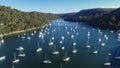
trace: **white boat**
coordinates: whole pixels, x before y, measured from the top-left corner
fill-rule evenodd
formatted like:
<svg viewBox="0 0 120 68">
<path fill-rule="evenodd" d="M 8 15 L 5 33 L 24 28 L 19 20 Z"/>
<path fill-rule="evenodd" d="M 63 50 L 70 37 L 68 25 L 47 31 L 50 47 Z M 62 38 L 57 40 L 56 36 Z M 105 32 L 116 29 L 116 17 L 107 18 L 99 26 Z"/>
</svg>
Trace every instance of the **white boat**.
<svg viewBox="0 0 120 68">
<path fill-rule="evenodd" d="M 109 53 L 107 54 L 110 56 L 113 54 Z"/>
<path fill-rule="evenodd" d="M 73 49 L 72 53 L 77 53 L 77 50 L 75 49 L 75 45 L 73 45 Z"/>
<path fill-rule="evenodd" d="M 93 52 L 93 54 L 97 54 L 99 52 L 96 50 L 96 46 L 95 49 Z"/>
<path fill-rule="evenodd" d="M 54 44 L 53 42 L 49 42 L 49 44 L 50 46 Z"/>
<path fill-rule="evenodd" d="M 16 56 L 14 52 L 14 61 L 13 59 L 12 63 L 17 63 L 21 60 L 17 59 L 16 60 Z"/>
<path fill-rule="evenodd" d="M 21 57 L 25 57 L 26 56 L 25 53 L 21 53 L 17 56 Z"/>
<path fill-rule="evenodd" d="M 38 31 L 34 31 L 35 35 L 37 32 Z"/>
<path fill-rule="evenodd" d="M 22 36 L 22 39 L 25 39 L 25 36 Z"/>
<path fill-rule="evenodd" d="M 51 61 L 47 59 L 47 53 L 45 53 L 45 60 L 43 62 L 44 64 L 48 64 L 53 63 Z"/>
<path fill-rule="evenodd" d="M 98 39 L 99 44 L 100 44 L 102 40 L 101 41 L 100 31 L 102 30 L 98 30 L 98 36 L 99 34 Z"/>
<path fill-rule="evenodd" d="M 71 38 L 74 38 L 74 35 L 71 35 Z"/>
<path fill-rule="evenodd" d="M 56 38 L 52 37 L 51 39 L 54 40 Z"/>
<path fill-rule="evenodd" d="M 92 46 L 88 45 L 87 44 L 86 48 L 90 48 Z"/>
<path fill-rule="evenodd" d="M 51 53 L 55 55 L 59 54 L 59 51 L 55 51 L 53 52 Z"/>
<path fill-rule="evenodd" d="M 58 42 L 61 44 L 64 42 L 62 40 Z"/>
<path fill-rule="evenodd" d="M 25 49 L 21 46 L 18 48 L 15 49 L 21 51 Z"/>
<path fill-rule="evenodd" d="M 73 45 L 74 46 L 78 43 L 74 42 Z"/>
<path fill-rule="evenodd" d="M 6 56 L 1 56 L 0 59 L 0 61 L 3 60 L 7 59 L 6 58 Z"/>
<path fill-rule="evenodd" d="M 41 46 L 40 48 L 39 45 L 39 41 L 38 43 L 38 47 L 36 51 L 37 52 L 41 52 L 42 50 Z"/>
<path fill-rule="evenodd" d="M 64 58 L 63 61 L 66 62 L 70 60 L 70 57 L 67 56 L 67 50 Z"/>
<path fill-rule="evenodd" d="M 64 36 L 61 36 L 61 39 L 64 40 Z"/>
<path fill-rule="evenodd" d="M 109 39 L 107 35 L 104 35 L 104 37 L 107 41 Z"/>
<path fill-rule="evenodd" d="M 114 31 L 112 30 L 109 32 L 114 33 Z"/>
<path fill-rule="evenodd" d="M 107 55 L 107 60 L 104 64 L 104 66 L 110 66 L 111 64 L 112 63 L 108 62 L 108 57 Z"/>
<path fill-rule="evenodd" d="M 101 40 L 101 39 L 99 38 L 98 40 L 100 44 Z"/>
<path fill-rule="evenodd" d="M 89 38 L 88 36 L 87 44 L 86 48 L 90 48 L 91 47 L 89 43 Z"/>
<path fill-rule="evenodd" d="M 56 46 L 54 44 L 54 52 L 51 53 L 54 55 L 60 54 L 58 53 L 60 52 L 56 50 Z"/>
<path fill-rule="evenodd" d="M 79 33 L 76 33 L 76 35 L 79 35 Z"/>
<path fill-rule="evenodd" d="M 48 64 L 53 63 L 49 60 L 47 60 L 43 61 L 44 64 Z"/>
<path fill-rule="evenodd" d="M 67 35 L 69 35 L 69 32 L 67 32 Z"/>
<path fill-rule="evenodd" d="M 4 43 L 4 39 L 2 39 L 1 41 L 2 45 Z"/>
<path fill-rule="evenodd" d="M 118 33 L 118 41 L 120 41 L 120 33 Z"/>
<path fill-rule="evenodd" d="M 102 45 L 104 48 L 105 44 L 106 43 L 101 43 L 101 47 Z"/>
<path fill-rule="evenodd" d="M 66 49 L 64 48 L 66 47 L 61 47 L 62 50 Z"/>
<path fill-rule="evenodd" d="M 28 40 L 32 39 L 30 38 L 32 37 L 27 37 Z"/>
<path fill-rule="evenodd" d="M 34 34 L 35 33 L 31 33 L 32 37 Z"/>
<path fill-rule="evenodd" d="M 20 37 L 20 35 L 17 36 Z"/>
<path fill-rule="evenodd" d="M 26 35 L 26 33 L 22 34 L 25 35 Z"/>
<path fill-rule="evenodd" d="M 115 58 L 115 59 L 120 60 L 120 53 L 118 49 L 118 53 L 116 57 Z"/>
<path fill-rule="evenodd" d="M 72 53 L 77 53 L 77 50 L 73 50 Z"/>
<path fill-rule="evenodd" d="M 90 37 L 90 32 L 88 32 L 87 36 Z"/>
</svg>

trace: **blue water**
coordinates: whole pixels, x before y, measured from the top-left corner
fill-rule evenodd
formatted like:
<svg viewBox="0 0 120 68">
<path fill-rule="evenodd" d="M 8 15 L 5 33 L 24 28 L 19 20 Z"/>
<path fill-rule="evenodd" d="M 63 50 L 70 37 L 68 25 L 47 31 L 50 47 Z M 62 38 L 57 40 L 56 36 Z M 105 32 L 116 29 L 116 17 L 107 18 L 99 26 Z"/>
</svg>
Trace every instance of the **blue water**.
<svg viewBox="0 0 120 68">
<path fill-rule="evenodd" d="M 13 65 L 14 67 L 15 68 L 61 68 L 60 66 L 62 63 L 63 68 L 119 68 L 120 66 L 120 60 L 116 60 L 115 57 L 117 56 L 118 52 L 119 49 L 120 51 L 120 42 L 117 41 L 117 36 L 119 32 L 117 31 L 116 31 L 112 33 L 108 30 L 101 30 L 102 34 L 100 34 L 98 33 L 98 29 L 95 29 L 85 24 L 83 24 L 75 22 L 68 22 L 61 20 L 56 20 L 51 22 L 51 25 L 42 29 L 36 30 L 37 31 L 35 34 L 34 31 L 27 32 L 26 35 L 22 35 L 25 33 L 19 34 L 20 36 L 19 38 L 18 35 L 13 35 L 4 37 L 5 42 L 0 47 L 0 56 L 6 55 L 6 59 L 2 61 L 0 61 L 0 68 L 12 68 Z M 19 47 L 19 46 L 21 46 L 25 48 L 24 53 L 27 55 L 24 57 L 16 57 L 20 59 L 20 62 L 16 64 L 11 63 L 14 59 L 14 54 L 15 52 L 17 56 L 20 53 L 15 49 Z M 54 41 L 54 45 L 55 45 L 57 50 L 59 51 L 59 55 L 52 55 L 53 49 L 54 51 L 54 46 L 49 46 L 48 44 L 51 38 L 51 37 L 55 37 Z M 91 34 L 90 38 L 90 42 L 91 48 L 87 49 L 86 47 L 87 43 L 87 36 L 88 30 Z M 109 54 L 107 53 L 111 53 L 113 55 L 109 56 L 109 61 L 111 62 L 111 66 L 106 66 L 102 65 L 106 62 L 106 56 Z M 45 60 L 45 53 L 47 53 L 47 58 L 53 62 L 50 64 L 45 64 L 41 63 Z M 62 61 L 65 55 L 65 54 L 66 50 L 69 57 L 70 57 L 70 61 L 66 62 L 64 62 Z M 77 43 L 76 48 L 78 52 L 75 54 L 72 53 L 73 47 L 73 43 L 75 42 Z M 42 52 L 38 53 L 36 51 L 38 43 L 38 42 L 40 43 L 40 47 L 42 47 Z M 103 48 L 98 41 L 99 36 L 105 44 L 105 45 Z M 40 32 L 43 30 L 44 36 L 43 41 L 42 39 L 38 37 Z M 63 44 L 59 44 L 59 42 L 61 38 L 61 36 L 64 36 L 65 38 Z M 95 55 L 91 53 L 93 52 L 95 47 L 98 50 L 98 54 Z M 104 35 L 107 35 L 109 39 L 107 41 L 104 37 Z M 60 47 L 63 46 L 65 47 L 65 50 L 61 50 Z M 27 38 L 29 35 L 31 38 L 29 41 Z M 71 35 L 74 35 L 74 38 L 72 39 L 71 40 Z M 25 36 L 25 39 L 21 38 L 21 36 Z M 49 32 L 49 34 L 45 33 L 45 31 Z M 71 32 L 70 33 L 68 36 L 67 32 Z M 33 37 L 31 34 L 31 33 L 34 33 Z M 45 29 L 48 28 L 49 30 Z M 56 30 L 53 32 L 51 31 Z M 76 34 L 77 32 L 78 34 L 78 35 Z M 67 30 L 66 28 L 67 26 Z"/>
</svg>

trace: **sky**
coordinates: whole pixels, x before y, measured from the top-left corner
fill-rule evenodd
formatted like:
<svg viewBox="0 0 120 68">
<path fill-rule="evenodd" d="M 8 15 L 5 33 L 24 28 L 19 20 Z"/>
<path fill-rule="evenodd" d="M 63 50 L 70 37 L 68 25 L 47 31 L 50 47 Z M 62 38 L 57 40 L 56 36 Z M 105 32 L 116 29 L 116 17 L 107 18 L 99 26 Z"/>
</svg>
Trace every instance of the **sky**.
<svg viewBox="0 0 120 68">
<path fill-rule="evenodd" d="M 120 7 L 120 0 L 0 0 L 0 5 L 9 6 L 13 8 L 18 9 L 22 11 L 28 12 L 35 11 L 49 13 L 66 13 L 73 12 L 77 12 L 84 9 L 97 8 L 116 8 Z"/>
</svg>

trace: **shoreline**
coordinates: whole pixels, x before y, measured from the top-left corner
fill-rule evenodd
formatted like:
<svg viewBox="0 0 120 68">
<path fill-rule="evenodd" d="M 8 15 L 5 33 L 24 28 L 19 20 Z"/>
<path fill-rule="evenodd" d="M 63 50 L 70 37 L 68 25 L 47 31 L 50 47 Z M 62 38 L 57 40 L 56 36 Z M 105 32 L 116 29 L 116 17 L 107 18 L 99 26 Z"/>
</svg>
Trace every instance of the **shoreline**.
<svg viewBox="0 0 120 68">
<path fill-rule="evenodd" d="M 45 26 L 39 27 L 35 27 L 30 29 L 17 31 L 12 32 L 4 34 L 0 34 L 0 37 L 2 37 L 10 35 L 22 33 L 34 30 L 40 29 L 44 28 L 48 26 L 48 24 L 43 25 Z"/>
</svg>

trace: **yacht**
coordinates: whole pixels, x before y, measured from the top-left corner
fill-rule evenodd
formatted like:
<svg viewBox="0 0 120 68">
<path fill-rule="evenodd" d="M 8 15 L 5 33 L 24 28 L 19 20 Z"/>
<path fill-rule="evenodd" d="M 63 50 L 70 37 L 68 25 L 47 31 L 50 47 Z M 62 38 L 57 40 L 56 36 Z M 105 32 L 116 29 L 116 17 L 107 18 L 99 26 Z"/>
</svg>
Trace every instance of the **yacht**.
<svg viewBox="0 0 120 68">
<path fill-rule="evenodd" d="M 53 52 L 51 53 L 55 55 L 59 54 L 59 51 L 55 51 Z"/>
<path fill-rule="evenodd" d="M 21 46 L 18 48 L 15 49 L 21 51 L 25 49 Z"/>
<path fill-rule="evenodd" d="M 39 41 L 38 43 L 38 47 L 36 51 L 37 52 L 41 52 L 42 50 L 41 46 L 40 48 L 39 45 Z"/>
<path fill-rule="evenodd" d="M 74 46 L 78 43 L 76 43 L 74 41 L 73 46 Z"/>
<path fill-rule="evenodd" d="M 2 56 L 1 55 L 0 60 L 2 60 L 6 59 L 6 56 Z"/>
<path fill-rule="evenodd" d="M 47 59 L 47 53 L 45 53 L 45 60 L 43 62 L 44 64 L 48 64 L 53 63 L 51 61 Z"/>
<path fill-rule="evenodd" d="M 86 48 L 90 48 L 92 46 L 88 45 L 87 44 Z"/>
<path fill-rule="evenodd" d="M 74 35 L 71 35 L 71 38 L 74 38 Z"/>
<path fill-rule="evenodd" d="M 63 60 L 65 62 L 69 61 L 70 59 L 71 58 L 67 56 L 67 52 L 66 50 L 65 56 Z"/>
<path fill-rule="evenodd" d="M 51 53 L 55 55 L 59 54 L 59 51 L 56 50 L 56 46 L 54 44 L 54 52 Z"/>
<path fill-rule="evenodd" d="M 73 45 L 73 49 L 72 53 L 77 53 L 77 50 L 75 49 L 75 45 Z"/>
<path fill-rule="evenodd" d="M 21 57 L 25 57 L 25 53 L 21 53 L 17 56 Z"/>
<path fill-rule="evenodd" d="M 113 54 L 109 53 L 107 54 L 110 56 Z"/>
<path fill-rule="evenodd" d="M 51 39 L 54 40 L 56 38 L 52 37 Z"/>
<path fill-rule="evenodd" d="M 62 40 L 58 42 L 61 44 L 64 42 Z"/>
<path fill-rule="evenodd" d="M 14 52 L 14 61 L 13 59 L 12 63 L 17 63 L 21 60 L 17 59 L 16 60 L 16 56 Z"/>
<path fill-rule="evenodd" d="M 69 33 L 71 32 L 67 32 L 67 35 L 71 34 Z"/>
<path fill-rule="evenodd" d="M 22 39 L 25 39 L 25 36 L 22 36 Z"/>
<path fill-rule="evenodd" d="M 4 43 L 4 39 L 2 39 L 1 41 L 2 45 Z"/>
<path fill-rule="evenodd" d="M 120 33 L 118 33 L 118 41 L 120 41 Z"/>
<path fill-rule="evenodd" d="M 96 46 L 95 49 L 93 52 L 93 54 L 97 54 L 99 52 L 96 50 Z"/>
<path fill-rule="evenodd" d="M 34 34 L 35 33 L 31 33 L 32 37 Z"/>
<path fill-rule="evenodd" d="M 49 42 L 49 45 L 52 46 L 54 44 L 51 40 L 51 42 Z"/>
<path fill-rule="evenodd" d="M 90 37 L 90 32 L 88 32 L 87 36 Z"/>
<path fill-rule="evenodd" d="M 30 38 L 32 37 L 27 37 L 28 40 L 32 39 Z"/>
<path fill-rule="evenodd" d="M 116 57 L 115 58 L 115 59 L 120 60 L 120 53 L 118 49 L 118 53 Z"/>
<path fill-rule="evenodd" d="M 63 50 L 66 48 L 63 46 L 60 48 Z"/>
<path fill-rule="evenodd" d="M 90 48 L 91 47 L 89 43 L 89 38 L 88 36 L 87 44 L 86 48 Z"/>
<path fill-rule="evenodd" d="M 64 40 L 64 36 L 62 36 L 61 39 Z"/>
<path fill-rule="evenodd" d="M 108 57 L 107 55 L 107 60 L 104 64 L 104 66 L 110 66 L 111 64 L 112 63 L 108 62 Z"/>
<path fill-rule="evenodd" d="M 104 48 L 105 44 L 106 43 L 101 43 L 101 47 L 102 45 Z"/>
</svg>

